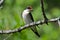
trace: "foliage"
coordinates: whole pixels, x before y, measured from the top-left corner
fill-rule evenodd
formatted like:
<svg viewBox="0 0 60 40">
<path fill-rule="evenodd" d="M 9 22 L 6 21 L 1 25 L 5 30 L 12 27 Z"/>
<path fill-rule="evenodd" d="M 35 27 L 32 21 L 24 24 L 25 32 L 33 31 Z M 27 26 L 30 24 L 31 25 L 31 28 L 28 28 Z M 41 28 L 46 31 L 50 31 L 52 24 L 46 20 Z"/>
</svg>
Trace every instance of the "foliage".
<svg viewBox="0 0 60 40">
<path fill-rule="evenodd" d="M 3 7 L 3 9 L 0 9 L 0 30 L 6 30 L 19 28 L 19 27 L 24 25 L 23 19 L 21 18 L 21 14 L 22 12 L 26 7 L 31 5 L 33 7 L 33 11 L 32 14 L 34 18 L 35 21 L 42 20 L 43 19 L 42 10 L 41 12 L 41 7 L 40 0 L 5 0 Z M 7 39 L 6 40 L 59 40 L 60 39 L 60 35 L 59 28 L 57 23 L 49 23 L 49 25 L 43 24 L 45 25 L 39 25 L 40 28 L 37 28 L 39 32 L 41 35 L 41 36 L 39 39 L 30 29 L 26 29 L 21 32 L 13 33 L 12 34 L 9 38 L 8 36 L 11 34 L 0 34 L 0 40 L 4 40 L 6 37 Z M 59 3 L 60 0 L 44 0 L 44 4 L 46 16 L 50 19 L 52 18 L 59 17 L 60 15 L 60 1 Z"/>
</svg>

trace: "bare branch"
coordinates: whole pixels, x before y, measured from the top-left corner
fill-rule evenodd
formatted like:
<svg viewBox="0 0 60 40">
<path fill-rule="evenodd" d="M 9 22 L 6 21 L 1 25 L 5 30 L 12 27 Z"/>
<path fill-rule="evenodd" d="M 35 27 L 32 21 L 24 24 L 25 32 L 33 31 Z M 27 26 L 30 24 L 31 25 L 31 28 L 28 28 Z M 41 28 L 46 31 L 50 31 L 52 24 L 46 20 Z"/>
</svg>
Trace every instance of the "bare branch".
<svg viewBox="0 0 60 40">
<path fill-rule="evenodd" d="M 35 27 L 33 26 L 45 24 L 44 20 L 41 21 L 33 22 L 24 26 L 21 27 L 17 29 L 11 30 L 0 30 L 0 34 L 7 34 L 11 33 L 20 32 L 25 29 L 31 27 Z M 51 19 L 47 21 L 49 22 L 55 22 L 59 20 L 60 18 L 54 18 L 56 19 Z"/>
<path fill-rule="evenodd" d="M 41 0 L 41 4 L 42 12 L 44 18 L 44 22 L 48 25 L 48 19 L 45 13 L 44 6 L 44 0 Z"/>
</svg>

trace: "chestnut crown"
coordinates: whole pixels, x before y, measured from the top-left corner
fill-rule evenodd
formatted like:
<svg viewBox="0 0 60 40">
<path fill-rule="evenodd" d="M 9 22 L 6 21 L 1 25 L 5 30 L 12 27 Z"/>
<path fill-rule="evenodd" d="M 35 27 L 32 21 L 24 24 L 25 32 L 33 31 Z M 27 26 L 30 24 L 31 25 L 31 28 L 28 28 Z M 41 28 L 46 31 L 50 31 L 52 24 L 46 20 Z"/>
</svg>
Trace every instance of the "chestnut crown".
<svg viewBox="0 0 60 40">
<path fill-rule="evenodd" d="M 27 9 L 32 9 L 32 7 L 30 6 L 28 6 Z"/>
</svg>

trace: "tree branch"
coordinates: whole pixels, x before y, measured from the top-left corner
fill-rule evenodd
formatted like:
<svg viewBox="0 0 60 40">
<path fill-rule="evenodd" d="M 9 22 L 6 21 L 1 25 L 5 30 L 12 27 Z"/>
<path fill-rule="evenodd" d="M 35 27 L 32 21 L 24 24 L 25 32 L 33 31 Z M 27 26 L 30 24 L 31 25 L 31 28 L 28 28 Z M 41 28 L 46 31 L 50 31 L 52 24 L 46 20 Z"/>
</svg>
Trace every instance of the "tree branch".
<svg viewBox="0 0 60 40">
<path fill-rule="evenodd" d="M 25 29 L 31 27 L 33 27 L 37 25 L 41 25 L 45 23 L 43 19 L 42 21 L 33 22 L 24 26 L 21 27 L 17 29 L 11 30 L 0 30 L 0 34 L 7 34 L 11 33 L 20 32 Z M 51 19 L 47 21 L 49 22 L 55 22 L 59 20 L 60 18 L 54 18 L 56 19 Z"/>
<path fill-rule="evenodd" d="M 47 19 L 44 9 L 44 4 L 43 0 L 41 0 L 41 3 L 42 13 L 45 19 L 46 17 Z"/>
<path fill-rule="evenodd" d="M 44 19 L 45 22 L 48 26 L 48 19 L 45 13 L 44 6 L 44 0 L 41 0 L 41 4 L 42 12 Z"/>
</svg>

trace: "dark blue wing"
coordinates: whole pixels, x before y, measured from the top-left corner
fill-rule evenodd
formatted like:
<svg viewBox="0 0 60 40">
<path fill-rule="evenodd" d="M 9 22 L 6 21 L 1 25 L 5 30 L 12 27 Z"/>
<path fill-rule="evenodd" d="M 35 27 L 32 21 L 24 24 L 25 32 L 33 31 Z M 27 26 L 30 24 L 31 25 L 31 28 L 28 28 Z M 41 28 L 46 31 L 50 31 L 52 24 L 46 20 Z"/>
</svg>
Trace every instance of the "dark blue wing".
<svg viewBox="0 0 60 40">
<path fill-rule="evenodd" d="M 29 14 L 33 22 L 34 22 L 33 15 L 32 17 L 31 11 Z"/>
<path fill-rule="evenodd" d="M 40 36 L 36 28 L 37 27 L 31 27 L 31 29 L 39 38 Z M 33 23 L 34 21 L 33 17 L 31 13 L 31 11 L 29 14 L 32 20 Z"/>
</svg>

